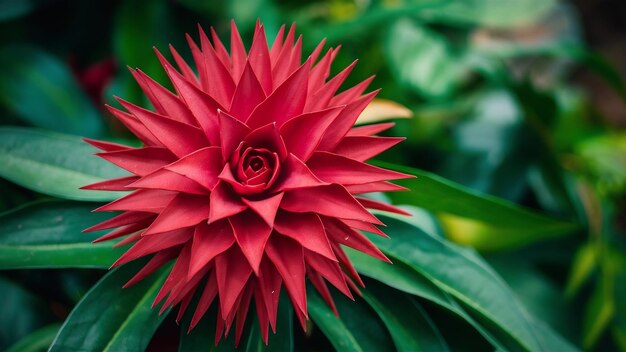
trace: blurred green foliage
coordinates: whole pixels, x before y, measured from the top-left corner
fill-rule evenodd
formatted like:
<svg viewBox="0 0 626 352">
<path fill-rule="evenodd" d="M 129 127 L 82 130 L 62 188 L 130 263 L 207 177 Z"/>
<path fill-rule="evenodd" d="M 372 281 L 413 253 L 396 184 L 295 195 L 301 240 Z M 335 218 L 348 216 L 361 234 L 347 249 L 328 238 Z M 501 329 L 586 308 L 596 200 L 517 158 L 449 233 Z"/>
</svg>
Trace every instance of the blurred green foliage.
<svg viewBox="0 0 626 352">
<path fill-rule="evenodd" d="M 383 87 L 380 96 L 411 108 L 414 118 L 397 122 L 390 134 L 407 137 L 407 141 L 378 159 L 428 171 L 408 170 L 419 177 L 410 181 L 411 192 L 390 195 L 395 202 L 413 206 L 417 215 L 409 221 L 430 235 L 417 242 L 415 230 L 397 230 L 398 242 L 376 241 L 397 264 L 391 268 L 355 254 L 353 259 L 361 273 L 395 289 L 388 295 L 377 281 L 363 297 L 369 306 L 340 305 L 342 324 L 313 293 L 310 302 L 311 315 L 320 329 L 307 336 L 277 335 L 275 344 L 311 350 L 333 347 L 352 350 L 395 343 L 397 349 L 453 350 L 465 347 L 533 350 L 565 344 L 549 333 L 554 330 L 584 350 L 626 350 L 626 132 L 609 121 L 589 97 L 589 88 L 571 79 L 581 69 L 595 74 L 626 104 L 626 87 L 614 68 L 583 41 L 579 15 L 567 1 L 527 0 L 250 0 L 214 1 L 174 0 L 82 1 L 40 0 L 18 1 L 0 0 L 0 125 L 0 212 L 0 269 L 47 267 L 104 267 L 119 253 L 87 244 L 92 238 L 81 238 L 78 229 L 95 222 L 79 214 L 96 206 L 48 200 L 50 196 L 79 201 L 105 201 L 116 195 L 93 194 L 76 188 L 117 172 L 89 155 L 93 151 L 79 140 L 79 135 L 127 142 L 131 136 L 102 108 L 104 103 L 115 105 L 114 94 L 149 107 L 125 66 L 137 67 L 170 88 L 151 47 L 165 53 L 170 42 L 188 60 L 184 32 L 196 36 L 196 23 L 213 27 L 226 39 L 230 19 L 235 19 L 248 44 L 258 17 L 272 39 L 281 24 L 296 22 L 307 52 L 325 37 L 329 46 L 343 45 L 334 65 L 335 72 L 356 59 L 360 60 L 346 86 L 376 74 L 372 87 Z M 96 297 L 99 285 L 119 289 L 125 268 L 109 273 L 67 317 L 87 288 L 102 276 L 102 271 L 75 272 L 46 276 L 39 269 L 1 271 L 0 292 L 4 292 L 0 322 L 0 349 L 39 351 L 48 347 L 64 319 L 69 318 L 56 339 L 55 348 L 73 345 L 76 317 L 90 300 L 107 305 Z M 128 295 L 124 304 L 133 314 L 129 323 L 155 331 L 161 321 L 146 318 L 152 314 L 145 296 L 153 294 L 154 287 Z M 148 338 L 115 333 L 114 326 L 97 325 L 115 337 L 108 340 L 91 340 L 89 349 L 148 345 Z M 20 225 L 37 229 L 39 223 L 54 222 L 55 215 L 69 218 L 69 226 L 51 228 L 52 238 L 28 238 Z M 534 316 L 521 321 L 500 301 L 512 292 Z M 16 265 L 15 243 L 41 258 L 32 265 Z M 180 350 L 191 350 L 213 338 L 181 334 Z M 250 350 L 261 350 L 254 327 L 243 345 Z M 480 286 L 494 285 L 493 296 L 465 295 Z M 524 329 L 527 324 L 536 330 L 535 317 L 550 325 L 545 334 Z M 474 252 L 443 241 L 442 237 L 478 250 L 495 271 Z M 66 234 L 67 248 L 56 248 L 52 237 Z M 467 281 L 449 266 L 475 270 Z M 92 256 L 75 261 L 80 245 Z M 404 253 L 401 244 L 413 241 L 415 252 Z M 416 346 L 402 336 L 419 333 Z M 405 301 L 410 314 L 392 304 Z M 117 312 L 116 321 L 125 319 L 125 312 Z M 293 324 L 289 313 L 280 320 Z"/>
</svg>

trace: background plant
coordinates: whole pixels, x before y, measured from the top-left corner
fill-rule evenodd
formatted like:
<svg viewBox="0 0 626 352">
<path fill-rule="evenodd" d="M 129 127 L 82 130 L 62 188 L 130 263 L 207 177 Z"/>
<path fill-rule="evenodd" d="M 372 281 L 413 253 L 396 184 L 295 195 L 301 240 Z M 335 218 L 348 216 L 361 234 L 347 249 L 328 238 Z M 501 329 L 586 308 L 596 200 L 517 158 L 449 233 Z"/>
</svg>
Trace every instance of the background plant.
<svg viewBox="0 0 626 352">
<path fill-rule="evenodd" d="M 619 72 L 585 43 L 581 21 L 589 26 L 586 2 L 515 0 L 504 5 L 498 0 L 346 1 L 237 0 L 228 2 L 139 0 L 107 2 L 51 1 L 0 2 L 0 106 L 0 185 L 0 289 L 3 295 L 0 335 L 0 350 L 63 350 L 79 341 L 89 350 L 141 349 L 167 346 L 185 351 L 212 345 L 208 318 L 189 336 L 172 322 L 176 312 L 159 316 L 148 308 L 162 277 L 156 277 L 126 291 L 120 287 L 135 270 L 131 265 L 106 274 L 105 270 L 120 253 L 107 244 L 90 244 L 99 234 L 83 234 L 79 231 L 107 217 L 89 212 L 112 195 L 77 190 L 79 186 L 116 175 L 116 169 L 98 160 L 79 136 L 102 138 L 130 144 L 136 143 L 102 108 L 115 94 L 148 107 L 124 65 L 137 66 L 162 83 L 167 82 L 150 46 L 184 48 L 182 32 L 194 33 L 197 21 L 225 34 L 233 17 L 249 40 L 257 17 L 261 17 L 271 38 L 281 23 L 294 21 L 311 46 L 326 36 L 328 45 L 342 44 L 337 69 L 360 57 L 350 84 L 376 73 L 372 87 L 383 87 L 380 97 L 396 101 L 412 109 L 415 118 L 398 121 L 390 134 L 409 137 L 407 141 L 379 158 L 378 163 L 419 177 L 402 183 L 412 191 L 382 196 L 415 212 L 413 218 L 396 218 L 381 214 L 392 240 L 371 239 L 396 263 L 392 267 L 353 252 L 350 257 L 367 279 L 363 297 L 355 303 L 337 298 L 342 320 L 335 318 L 316 295 L 310 293 L 311 327 L 305 336 L 294 323 L 288 305 L 281 306 L 278 334 L 271 337 L 268 349 L 322 350 L 332 346 L 340 350 L 381 350 L 393 345 L 399 350 L 505 349 L 509 350 L 626 349 L 626 260 L 623 211 L 626 186 L 626 138 L 622 126 L 626 91 Z M 250 325 L 241 349 L 264 350 L 255 324 Z M 219 346 L 232 349 L 232 340 Z"/>
</svg>

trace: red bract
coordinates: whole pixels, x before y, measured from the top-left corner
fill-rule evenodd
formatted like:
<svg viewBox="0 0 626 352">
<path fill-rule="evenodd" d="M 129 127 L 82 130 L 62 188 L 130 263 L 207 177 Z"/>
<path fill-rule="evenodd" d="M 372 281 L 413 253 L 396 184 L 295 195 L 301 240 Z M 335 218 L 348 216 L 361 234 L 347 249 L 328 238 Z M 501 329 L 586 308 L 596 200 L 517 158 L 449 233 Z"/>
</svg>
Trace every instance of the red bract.
<svg viewBox="0 0 626 352">
<path fill-rule="evenodd" d="M 175 69 L 157 50 L 158 56 L 177 93 L 173 94 L 138 70 L 130 70 L 154 107 L 153 112 L 119 99 L 126 112 L 108 106 L 111 112 L 144 142 L 144 147 L 136 148 L 100 141 L 87 141 L 103 151 L 97 155 L 129 171 L 133 175 L 86 186 L 90 190 L 132 190 L 128 195 L 96 210 L 124 212 L 87 230 L 116 229 L 97 240 L 102 241 L 127 236 L 120 244 L 135 243 L 113 266 L 118 266 L 141 257 L 152 255 L 148 263 L 126 284 L 131 286 L 171 260 L 176 260 L 154 303 L 165 300 L 162 310 L 180 303 L 179 320 L 197 291 L 200 297 L 189 328 L 193 328 L 214 301 L 218 301 L 217 340 L 235 324 L 236 336 L 239 340 L 250 305 L 253 299 L 263 338 L 267 343 L 269 325 L 275 331 L 279 293 L 284 286 L 303 328 L 307 318 L 306 277 L 335 311 L 326 281 L 349 297 L 363 284 L 341 246 L 348 246 L 382 260 L 389 261 L 360 231 L 367 231 L 384 235 L 376 226 L 382 223 L 365 208 L 404 213 L 393 206 L 359 196 L 363 193 L 404 189 L 386 181 L 408 177 L 403 174 L 369 165 L 363 162 L 403 140 L 373 136 L 391 126 L 383 124 L 353 128 L 355 121 L 377 92 L 363 94 L 371 78 L 338 94 L 337 92 L 355 64 L 329 79 L 330 65 L 339 50 L 331 48 L 322 56 L 323 41 L 302 64 L 300 38 L 294 43 L 294 26 L 284 36 L 284 25 L 269 50 L 262 25 L 257 25 L 250 51 L 246 52 L 234 23 L 232 27 L 230 54 L 211 28 L 212 42 L 200 28 L 200 48 L 188 37 L 198 76 L 174 49 L 170 49 L 179 69 Z"/>
</svg>

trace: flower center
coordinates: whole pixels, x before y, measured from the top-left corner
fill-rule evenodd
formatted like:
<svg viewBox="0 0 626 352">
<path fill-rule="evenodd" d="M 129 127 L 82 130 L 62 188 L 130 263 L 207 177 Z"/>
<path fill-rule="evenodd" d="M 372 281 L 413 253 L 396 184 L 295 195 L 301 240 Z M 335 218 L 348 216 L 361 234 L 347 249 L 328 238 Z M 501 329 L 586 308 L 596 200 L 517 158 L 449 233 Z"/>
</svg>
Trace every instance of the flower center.
<svg viewBox="0 0 626 352">
<path fill-rule="evenodd" d="M 243 143 L 234 154 L 230 161 L 231 170 L 234 177 L 230 182 L 235 188 L 237 192 L 243 195 L 251 195 L 261 193 L 270 187 L 274 182 L 277 177 L 280 167 L 279 158 L 277 154 L 265 148 L 258 148 L 247 146 Z"/>
<path fill-rule="evenodd" d="M 256 156 L 256 155 L 249 159 L 249 169 L 250 167 L 253 171 L 257 172 L 262 169 L 265 165 L 265 160 L 259 156 Z"/>
</svg>

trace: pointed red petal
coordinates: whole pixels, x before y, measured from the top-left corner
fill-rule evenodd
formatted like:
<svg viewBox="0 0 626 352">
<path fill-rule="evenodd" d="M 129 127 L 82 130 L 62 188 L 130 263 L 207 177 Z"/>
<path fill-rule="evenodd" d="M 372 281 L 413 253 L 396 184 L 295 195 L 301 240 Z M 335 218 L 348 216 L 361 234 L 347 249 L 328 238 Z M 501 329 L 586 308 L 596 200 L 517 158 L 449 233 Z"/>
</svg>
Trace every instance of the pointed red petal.
<svg viewBox="0 0 626 352">
<path fill-rule="evenodd" d="M 275 122 L 279 128 L 283 123 L 296 116 L 302 113 L 306 102 L 308 73 L 310 68 L 310 61 L 307 61 L 286 80 L 269 95 L 266 100 L 257 106 L 245 123 L 252 128 L 258 127 Z M 284 103 L 289 101 L 289 105 Z"/>
<path fill-rule="evenodd" d="M 110 232 L 105 235 L 98 238 L 91 243 L 96 243 L 110 240 L 125 236 L 130 234 L 134 234 L 127 238 L 115 244 L 114 247 L 118 247 L 128 243 L 135 242 L 140 238 L 140 233 L 137 232 L 146 229 L 154 219 L 154 215 L 153 217 L 144 221 L 127 225 L 120 227 L 115 230 Z M 137 234 L 139 237 L 136 237 Z"/>
<path fill-rule="evenodd" d="M 194 286 L 194 287 L 183 299 L 179 307 L 179 309 L 175 320 L 177 324 L 179 324 L 183 317 L 186 311 L 195 295 L 195 293 L 197 290 L 198 286 Z"/>
<path fill-rule="evenodd" d="M 223 160 L 227 160 L 243 139 L 247 135 L 251 132 L 250 128 L 238 119 L 220 110 L 218 112 L 222 151 Z"/>
<path fill-rule="evenodd" d="M 247 205 L 241 202 L 240 198 L 230 190 L 230 187 L 224 182 L 219 182 L 210 194 L 210 203 L 211 205 L 208 223 L 211 223 L 221 219 L 229 217 L 239 213 L 247 209 Z"/>
<path fill-rule="evenodd" d="M 292 154 L 290 154 L 283 162 L 282 167 L 284 176 L 278 180 L 275 187 L 279 190 L 290 190 L 302 188 L 322 186 L 323 185 L 328 185 L 328 183 L 322 181 L 313 174 L 304 163 Z"/>
<path fill-rule="evenodd" d="M 146 127 L 138 118 L 131 114 L 122 111 L 112 107 L 108 105 L 104 105 L 109 111 L 112 114 L 123 124 L 136 136 L 144 143 L 149 146 L 161 146 L 162 144 Z"/>
<path fill-rule="evenodd" d="M 272 67 L 275 67 L 274 66 L 282 48 L 283 44 L 284 33 L 285 29 L 285 25 L 283 23 L 279 29 L 275 38 L 273 42 L 272 47 L 270 51 L 270 58 L 272 63 Z"/>
<path fill-rule="evenodd" d="M 147 255 L 157 252 L 188 242 L 193 237 L 193 230 L 188 228 L 185 229 L 177 230 L 152 236 L 144 237 L 140 238 L 138 242 L 125 252 L 111 267 L 115 267 Z"/>
<path fill-rule="evenodd" d="M 173 68 L 166 66 L 166 71 L 169 77 L 176 89 L 191 111 L 199 123 L 206 137 L 211 145 L 219 145 L 219 130 L 217 114 L 218 109 L 224 109 L 216 100 L 202 91 L 186 80 L 177 72 Z"/>
<path fill-rule="evenodd" d="M 256 312 L 257 314 L 261 336 L 267 346 L 269 331 L 269 322 L 268 311 L 263 300 L 263 295 L 260 288 L 260 284 L 257 284 L 255 288 L 254 296 Z"/>
<path fill-rule="evenodd" d="M 199 86 L 198 78 L 195 73 L 174 47 L 170 43 L 169 48 L 172 55 L 184 77 L 190 82 L 196 86 Z"/>
<path fill-rule="evenodd" d="M 337 310 L 336 306 L 328 288 L 321 276 L 317 272 L 313 271 L 308 271 L 307 274 L 311 282 L 311 283 L 320 294 L 324 300 L 331 309 L 336 316 L 339 317 L 339 314 Z"/>
<path fill-rule="evenodd" d="M 213 27 L 210 27 L 211 38 L 218 57 L 224 66 L 228 69 L 230 69 L 230 58 L 228 52 L 225 47 L 224 45 L 215 31 Z"/>
<path fill-rule="evenodd" d="M 163 265 L 172 259 L 178 254 L 179 250 L 175 248 L 171 248 L 159 252 L 154 255 L 142 269 L 135 274 L 129 281 L 124 284 L 123 288 L 128 288 L 147 277 L 148 276 L 153 273 Z"/>
<path fill-rule="evenodd" d="M 232 101 L 229 106 L 230 106 L 229 113 L 240 121 L 246 121 L 255 108 L 266 99 L 266 95 L 261 84 L 250 63 L 247 63 L 244 69 L 242 76 L 232 97 Z"/>
<path fill-rule="evenodd" d="M 350 227 L 355 229 L 372 233 L 379 235 L 386 238 L 389 238 L 386 234 L 375 225 L 365 222 L 353 220 L 344 219 L 338 219 L 346 225 Z"/>
<path fill-rule="evenodd" d="M 370 223 L 381 224 L 379 220 L 370 213 L 357 201 L 340 185 L 333 184 L 333 185 L 302 189 L 297 189 L 285 192 L 281 206 L 282 209 L 293 212 L 314 212 L 323 215 L 370 222 Z"/>
<path fill-rule="evenodd" d="M 295 34 L 295 25 L 292 25 L 289 30 L 285 40 L 281 46 L 280 51 L 272 62 L 272 74 L 274 81 L 273 83 L 275 87 L 281 84 L 288 77 L 290 73 L 289 68 L 291 58 L 293 51 L 294 40 Z"/>
<path fill-rule="evenodd" d="M 297 40 L 293 49 L 291 53 L 290 61 L 288 67 L 288 73 L 294 72 L 300 67 L 302 63 L 301 59 L 302 51 L 302 35 L 300 35 Z M 307 72 L 311 71 L 310 70 L 310 66 L 308 71 Z M 307 85 L 308 87 L 308 82 Z"/>
<path fill-rule="evenodd" d="M 358 99 L 348 103 L 339 116 L 334 121 L 328 129 L 317 150 L 333 150 L 337 145 L 354 125 L 360 114 L 374 98 L 379 91 L 375 91 L 363 96 Z"/>
<path fill-rule="evenodd" d="M 203 132 L 199 129 L 193 126 L 173 120 L 137 106 L 118 98 L 118 100 L 128 111 L 137 116 L 150 132 L 166 147 L 179 157 L 182 157 L 198 149 L 208 146 L 208 142 Z"/>
<path fill-rule="evenodd" d="M 258 77 L 265 95 L 269 95 L 272 90 L 272 81 L 270 55 L 265 33 L 263 26 L 258 26 L 255 31 L 248 57 L 249 62 L 257 78 Z"/>
<path fill-rule="evenodd" d="M 353 69 L 357 62 L 355 61 L 335 76 L 329 81 L 325 84 L 317 91 L 313 93 L 311 97 L 307 102 L 305 109 L 306 111 L 317 110 L 321 109 L 327 106 L 334 95 L 346 79 Z"/>
<path fill-rule="evenodd" d="M 292 301 L 297 308 L 299 310 L 306 315 L 307 309 L 305 279 L 305 271 L 303 251 L 302 247 L 295 241 L 285 236 L 273 236 L 267 244 L 266 252 L 268 256 L 273 263 L 280 274 L 284 278 L 284 282 Z"/>
<path fill-rule="evenodd" d="M 118 191 L 127 191 L 130 189 L 126 187 L 131 183 L 137 180 L 139 178 L 136 176 L 126 176 L 128 177 L 123 177 L 112 179 L 91 184 L 82 187 L 79 189 L 90 190 L 95 190 Z"/>
<path fill-rule="evenodd" d="M 231 69 L 231 73 L 234 80 L 238 81 L 243 71 L 245 65 L 246 59 L 246 51 L 242 41 L 238 30 L 233 19 L 231 22 L 231 36 L 230 49 L 232 65 Z"/>
<path fill-rule="evenodd" d="M 196 226 L 193 241 L 188 277 L 190 279 L 218 255 L 231 247 L 235 240 L 231 226 L 227 221 L 219 221 L 209 225 L 205 223 L 201 223 Z"/>
<path fill-rule="evenodd" d="M 221 151 L 219 147 L 208 147 L 196 151 L 165 167 L 166 169 L 186 177 L 196 182 L 204 187 L 208 190 L 214 189 L 218 181 L 218 176 L 223 167 Z"/>
<path fill-rule="evenodd" d="M 83 138 L 84 141 L 93 146 L 101 150 L 106 152 L 119 151 L 123 150 L 132 149 L 131 147 L 116 143 L 104 141 L 96 140 L 88 138 Z"/>
<path fill-rule="evenodd" d="M 197 121 L 182 100 L 171 92 L 153 80 L 140 70 L 131 70 L 135 78 L 149 98 L 149 99 L 159 114 L 164 115 L 174 120 L 187 124 L 196 126 L 198 123 Z M 159 52 L 160 59 L 162 57 Z"/>
<path fill-rule="evenodd" d="M 286 147 L 278 129 L 276 123 L 269 123 L 269 124 L 259 127 L 252 131 L 244 138 L 244 142 L 253 147 L 261 148 L 265 148 L 279 154 L 281 159 L 287 155 Z"/>
<path fill-rule="evenodd" d="M 308 86 L 310 92 L 317 92 L 322 86 L 326 81 L 330 74 L 330 67 L 332 62 L 334 49 L 330 48 L 322 58 L 311 70 L 309 80 L 309 88 Z"/>
<path fill-rule="evenodd" d="M 313 51 L 309 57 L 312 63 L 315 64 L 317 60 L 317 59 L 321 53 L 326 42 L 326 38 L 323 38 Z"/>
<path fill-rule="evenodd" d="M 142 234 L 145 236 L 152 235 L 190 226 L 196 225 L 202 221 L 208 219 L 209 215 L 209 202 L 207 196 L 202 196 L 179 193 L 159 215 L 147 230 Z"/>
<path fill-rule="evenodd" d="M 301 160 L 306 161 L 313 153 L 322 139 L 327 129 L 341 111 L 343 107 L 336 107 L 304 114 L 295 117 L 286 122 L 280 129 L 281 136 L 282 136 L 288 151 L 293 154 Z"/>
<path fill-rule="evenodd" d="M 235 308 L 234 306 L 248 279 L 252 273 L 252 269 L 244 256 L 237 246 L 233 246 L 227 251 L 217 256 L 215 267 L 217 279 L 217 283 L 220 300 L 220 309 L 222 317 L 225 321 L 228 316 Z"/>
<path fill-rule="evenodd" d="M 372 183 L 357 185 L 347 185 L 346 188 L 351 194 L 359 194 L 375 192 L 382 192 L 405 191 L 409 189 L 389 182 L 374 182 Z"/>
<path fill-rule="evenodd" d="M 258 281 L 260 290 L 262 294 L 265 306 L 267 309 L 268 318 L 273 331 L 276 332 L 276 322 L 279 299 L 282 282 L 282 277 L 270 260 L 266 257 L 262 261 L 260 269 L 260 275 L 258 275 Z"/>
<path fill-rule="evenodd" d="M 158 190 L 137 190 L 130 194 L 96 209 L 93 211 L 140 211 L 154 213 L 160 213 L 171 201 L 177 194 L 174 192 Z"/>
<path fill-rule="evenodd" d="M 208 79 L 208 85 L 204 90 L 222 106 L 226 106 L 230 102 L 232 95 L 235 90 L 235 82 L 228 69 L 217 56 L 215 51 L 204 31 L 199 26 L 199 31 L 202 51 L 204 59 L 204 73 Z"/>
<path fill-rule="evenodd" d="M 106 160 L 138 176 L 144 176 L 176 160 L 176 158 L 168 149 L 159 147 L 146 147 L 142 148 L 135 148 L 123 150 L 97 153 L 95 154 Z"/>
<path fill-rule="evenodd" d="M 267 198 L 259 200 L 250 200 L 242 197 L 242 201 L 246 204 L 266 222 L 268 226 L 273 227 L 275 218 L 281 201 L 283 196 L 282 192 Z"/>
<path fill-rule="evenodd" d="M 165 281 L 162 285 L 152 305 L 152 309 L 158 304 L 169 294 L 171 299 L 173 289 L 174 290 L 179 285 L 184 285 L 185 281 L 179 279 L 183 277 L 187 270 L 190 257 L 191 246 L 190 243 L 186 243 L 178 255 L 173 267 Z M 167 301 L 161 308 L 160 314 L 170 305 Z"/>
<path fill-rule="evenodd" d="M 358 98 L 364 92 L 376 76 L 372 76 L 358 84 L 342 92 L 330 100 L 330 105 L 339 105 L 348 104 Z"/>
<path fill-rule="evenodd" d="M 413 176 L 377 167 L 335 154 L 327 152 L 316 152 L 309 160 L 307 165 L 314 174 L 322 180 L 327 182 L 347 185 L 352 184 L 362 184 L 383 181 L 410 178 L 415 177 Z"/>
<path fill-rule="evenodd" d="M 130 212 L 125 212 L 84 230 L 82 232 L 90 232 L 114 228 L 143 221 L 150 218 L 154 217 L 154 214 L 150 213 L 140 212 L 136 212 L 128 211 Z"/>
<path fill-rule="evenodd" d="M 253 291 L 248 287 L 244 291 L 240 303 L 239 302 L 236 317 L 235 340 L 235 349 L 239 344 L 240 340 L 250 305 Z"/>
<path fill-rule="evenodd" d="M 199 322 L 206 312 L 215 298 L 217 294 L 217 282 L 216 277 L 214 269 L 210 274 L 208 279 L 205 285 L 205 287 L 199 300 L 192 318 L 191 322 L 189 326 L 188 332 L 192 330 Z"/>
<path fill-rule="evenodd" d="M 352 300 L 353 297 L 344 278 L 343 272 L 338 263 L 321 256 L 318 254 L 311 251 L 305 250 L 305 261 L 312 269 L 327 280 L 341 292 Z"/>
<path fill-rule="evenodd" d="M 359 232 L 347 226 L 336 219 L 326 217 L 321 220 L 323 220 L 325 229 L 327 234 L 332 241 L 355 249 L 376 258 L 390 263 L 390 261 L 372 242 Z"/>
<path fill-rule="evenodd" d="M 368 136 L 372 136 L 381 132 L 385 131 L 394 126 L 395 126 L 395 122 L 386 122 L 388 123 L 373 124 L 355 127 L 350 129 L 346 136 L 355 137 L 359 136 L 363 137 Z"/>
<path fill-rule="evenodd" d="M 357 197 L 356 199 L 365 207 L 371 209 L 375 209 L 394 213 L 402 215 L 411 216 L 412 214 L 400 208 L 393 206 L 389 204 L 377 201 L 372 199 L 364 198 Z"/>
<path fill-rule="evenodd" d="M 363 162 L 381 153 L 406 139 L 404 138 L 376 137 L 368 136 L 346 136 L 341 141 L 334 149 L 333 153 L 352 159 Z"/>
<path fill-rule="evenodd" d="M 364 288 L 364 284 L 358 273 L 345 253 L 340 247 L 339 244 L 331 242 L 331 245 L 335 254 L 339 260 L 339 262 L 345 273 L 346 271 L 348 276 L 345 281 L 351 288 L 355 285 L 352 283 L 352 279 Z"/>
<path fill-rule="evenodd" d="M 261 218 L 254 213 L 248 211 L 229 218 L 233 231 L 235 237 L 240 249 L 250 264 L 254 272 L 258 274 L 261 261 L 268 240 L 273 229 L 265 223 Z"/>
<path fill-rule="evenodd" d="M 319 217 L 313 213 L 293 213 L 281 212 L 277 217 L 274 228 L 278 232 L 295 240 L 306 249 L 315 252 L 332 260 L 336 260 L 331 248 L 322 223 Z"/>
<path fill-rule="evenodd" d="M 151 173 L 130 184 L 129 187 L 141 189 L 157 189 L 181 192 L 185 193 L 208 196 L 209 191 L 196 182 L 184 176 L 167 169 L 162 168 Z"/>
</svg>

